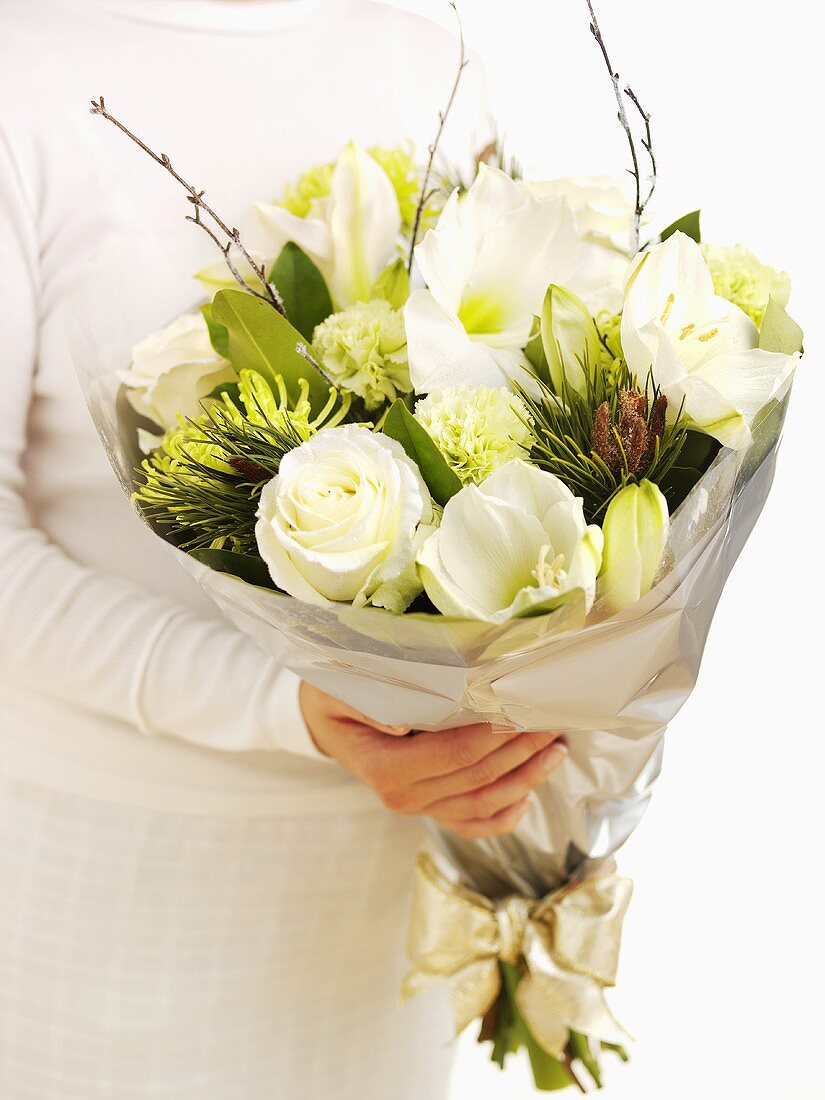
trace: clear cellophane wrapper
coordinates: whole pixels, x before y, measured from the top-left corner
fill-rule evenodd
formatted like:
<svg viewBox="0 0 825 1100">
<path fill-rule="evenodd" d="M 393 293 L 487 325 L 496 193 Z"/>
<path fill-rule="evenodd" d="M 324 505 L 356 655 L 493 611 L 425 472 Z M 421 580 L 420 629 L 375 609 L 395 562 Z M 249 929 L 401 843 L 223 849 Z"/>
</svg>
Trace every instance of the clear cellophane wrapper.
<svg viewBox="0 0 825 1100">
<path fill-rule="evenodd" d="M 761 414 L 751 447 L 742 454 L 723 449 L 671 518 L 667 548 L 655 587 L 637 605 L 618 615 L 608 613 L 609 593 L 603 594 L 586 616 L 582 600 L 575 597 L 554 612 L 496 626 L 429 615 L 396 616 L 379 609 L 314 606 L 215 571 L 170 545 L 170 551 L 234 624 L 295 673 L 376 721 L 436 731 L 481 721 L 530 730 L 563 730 L 569 743 L 569 759 L 535 793 L 528 813 L 509 837 L 469 842 L 432 825 L 439 848 L 467 884 L 492 898 L 515 892 L 538 898 L 571 878 L 594 870 L 619 849 L 641 819 L 660 769 L 664 732 L 695 686 L 708 629 L 724 584 L 759 515 L 771 485 L 787 400 L 786 393 Z M 132 417 L 122 415 L 125 403 L 117 373 L 129 367 L 131 346 L 195 302 L 181 270 L 192 269 L 189 255 L 171 263 L 169 248 L 143 236 L 116 249 L 135 258 L 129 273 L 152 270 L 153 278 L 118 275 L 123 266 L 100 257 L 76 288 L 67 332 L 90 411 L 112 464 L 125 490 L 132 492 L 134 470 L 140 459 Z"/>
<path fill-rule="evenodd" d="M 771 484 L 784 406 L 777 406 L 759 429 L 754 446 L 745 458 L 724 449 L 673 517 L 664 566 L 657 586 L 638 604 L 624 614 L 608 616 L 603 598 L 585 619 L 582 602 L 574 599 L 554 613 L 495 626 L 416 615 L 397 617 L 375 609 L 317 608 L 216 572 L 178 551 L 181 563 L 239 628 L 300 676 L 379 722 L 435 731 L 483 721 L 529 730 L 563 730 L 569 743 L 569 759 L 533 796 L 532 807 L 511 836 L 470 842 L 432 825 L 440 847 L 466 883 L 492 898 L 513 892 L 540 897 L 571 878 L 594 870 L 624 843 L 642 817 L 660 769 L 664 733 L 695 685 L 708 630 L 725 581 L 762 508 Z"/>
<path fill-rule="evenodd" d="M 511 898 L 543 899 L 571 882 L 595 875 L 628 838 L 644 814 L 661 766 L 665 730 L 695 686 L 707 635 L 724 584 L 761 511 L 772 482 L 787 400 L 785 391 L 759 417 L 747 452 L 721 451 L 672 516 L 667 547 L 655 586 L 637 605 L 617 615 L 610 612 L 610 593 L 602 593 L 588 615 L 580 593 L 551 613 L 497 625 L 416 614 L 396 616 L 379 609 L 309 605 L 281 593 L 257 587 L 210 568 L 170 544 L 170 551 L 235 625 L 296 674 L 378 722 L 437 731 L 481 721 L 518 729 L 562 731 L 569 745 L 569 758 L 532 796 L 530 808 L 511 835 L 469 842 L 429 821 L 441 869 L 492 904 Z M 167 243 L 160 250 L 144 237 L 122 246 L 133 259 L 130 274 L 143 267 L 154 275 L 125 279 L 122 268 L 100 259 L 78 286 L 69 321 L 69 336 L 84 392 L 109 458 L 126 492 L 132 492 L 133 472 L 141 457 L 133 423 L 117 375 L 129 366 L 131 345 L 196 303 L 182 295 L 186 265 L 170 263 Z"/>
</svg>

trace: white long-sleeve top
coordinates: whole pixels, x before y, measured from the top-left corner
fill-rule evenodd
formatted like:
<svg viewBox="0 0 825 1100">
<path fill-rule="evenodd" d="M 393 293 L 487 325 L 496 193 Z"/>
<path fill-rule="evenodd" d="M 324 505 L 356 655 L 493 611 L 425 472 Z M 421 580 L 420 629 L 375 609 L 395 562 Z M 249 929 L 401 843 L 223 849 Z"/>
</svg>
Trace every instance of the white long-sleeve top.
<svg viewBox="0 0 825 1100">
<path fill-rule="evenodd" d="M 427 21 L 361 0 L 0 0 L 0 773 L 93 798 L 194 813 L 290 814 L 371 805 L 371 794 L 314 751 L 298 707 L 296 678 L 223 619 L 161 542 L 142 525 L 116 481 L 90 419 L 67 345 L 66 317 L 74 283 L 100 248 L 139 225 L 169 244 L 182 280 L 215 258 L 209 242 L 184 221 L 186 197 L 169 177 L 107 123 L 88 114 L 89 100 L 103 94 L 110 109 L 171 157 L 184 176 L 204 188 L 227 221 L 240 225 L 252 200 L 273 198 L 307 167 L 332 159 L 347 140 L 389 145 L 409 138 L 425 154 L 458 62 L 456 40 Z M 480 73 L 469 67 L 444 148 L 464 157 L 488 138 Z M 121 265 L 137 289 L 154 274 L 126 253 Z"/>
</svg>

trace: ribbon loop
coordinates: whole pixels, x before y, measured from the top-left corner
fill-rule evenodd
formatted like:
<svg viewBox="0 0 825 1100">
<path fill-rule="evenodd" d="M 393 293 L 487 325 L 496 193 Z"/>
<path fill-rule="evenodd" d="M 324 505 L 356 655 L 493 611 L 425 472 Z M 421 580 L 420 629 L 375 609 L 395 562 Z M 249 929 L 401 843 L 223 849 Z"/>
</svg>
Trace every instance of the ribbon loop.
<svg viewBox="0 0 825 1100">
<path fill-rule="evenodd" d="M 501 990 L 499 960 L 526 969 L 516 993 L 520 1009 L 535 1039 L 551 1056 L 563 1060 L 571 1029 L 605 1042 L 620 1043 L 630 1038 L 611 1014 L 603 990 L 615 984 L 622 924 L 632 891 L 631 881 L 611 875 L 575 884 L 539 900 L 514 895 L 495 902 L 445 877 L 428 854 L 420 853 L 416 865 L 415 893 L 408 945 L 413 966 L 401 991 L 408 996 L 437 981 L 449 982 L 457 1030 L 489 1012 Z"/>
</svg>

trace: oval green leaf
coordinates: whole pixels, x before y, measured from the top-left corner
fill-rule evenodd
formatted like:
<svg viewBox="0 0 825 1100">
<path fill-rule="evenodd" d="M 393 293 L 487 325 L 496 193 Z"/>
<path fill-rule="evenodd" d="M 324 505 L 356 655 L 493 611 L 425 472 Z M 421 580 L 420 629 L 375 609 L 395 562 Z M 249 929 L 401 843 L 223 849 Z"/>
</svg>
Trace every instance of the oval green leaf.
<svg viewBox="0 0 825 1100">
<path fill-rule="evenodd" d="M 282 376 L 291 401 L 297 401 L 300 396 L 299 380 L 304 379 L 308 383 L 310 401 L 314 412 L 323 409 L 329 398 L 329 387 L 326 381 L 297 350 L 298 343 L 305 343 L 304 337 L 279 313 L 268 303 L 252 295 L 239 290 L 225 290 L 217 293 L 212 306 L 212 315 L 228 332 L 229 358 L 236 370 L 250 369 L 259 372 L 273 385 L 276 376 Z"/>
<path fill-rule="evenodd" d="M 400 398 L 391 407 L 383 422 L 382 432 L 400 443 L 409 457 L 416 464 L 433 499 L 443 507 L 462 487 L 461 482 L 427 432 L 417 421 Z"/>
<path fill-rule="evenodd" d="M 321 273 L 313 261 L 293 242 L 287 242 L 270 271 L 269 278 L 281 296 L 289 321 L 307 342 L 311 343 L 315 328 L 333 312 L 333 306 L 327 285 Z"/>
</svg>

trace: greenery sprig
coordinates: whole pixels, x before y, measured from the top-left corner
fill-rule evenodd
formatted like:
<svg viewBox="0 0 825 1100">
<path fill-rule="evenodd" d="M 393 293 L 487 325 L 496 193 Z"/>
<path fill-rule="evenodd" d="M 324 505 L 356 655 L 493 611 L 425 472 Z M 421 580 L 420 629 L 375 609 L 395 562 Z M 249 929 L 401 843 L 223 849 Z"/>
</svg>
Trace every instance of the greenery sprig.
<svg viewBox="0 0 825 1100">
<path fill-rule="evenodd" d="M 136 471 L 135 501 L 148 522 L 163 527 L 183 550 L 227 548 L 240 553 L 255 552 L 255 524 L 259 498 L 265 484 L 275 476 L 285 455 L 308 440 L 320 427 L 337 425 L 347 414 L 349 402 L 331 394 L 327 407 L 312 420 L 305 382 L 300 399 L 291 408 L 282 378 L 276 379 L 276 393 L 263 376 L 252 371 L 242 371 L 237 398 L 227 386 L 217 399 L 205 405 L 203 416 L 185 421 L 166 436 L 162 445 Z"/>
<path fill-rule="evenodd" d="M 545 381 L 536 377 L 539 393 L 515 382 L 513 386 L 527 408 L 534 440 L 530 458 L 536 465 L 560 477 L 576 495 L 583 498 L 587 522 L 600 522 L 612 498 L 626 485 L 645 478 L 661 486 L 678 459 L 687 438 L 687 428 L 680 409 L 674 423 L 664 423 L 665 400 L 649 378 L 642 388 L 621 359 L 609 367 L 600 365 L 594 369 L 584 362 L 585 393 L 575 390 L 564 377 L 559 394 Z"/>
</svg>

